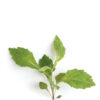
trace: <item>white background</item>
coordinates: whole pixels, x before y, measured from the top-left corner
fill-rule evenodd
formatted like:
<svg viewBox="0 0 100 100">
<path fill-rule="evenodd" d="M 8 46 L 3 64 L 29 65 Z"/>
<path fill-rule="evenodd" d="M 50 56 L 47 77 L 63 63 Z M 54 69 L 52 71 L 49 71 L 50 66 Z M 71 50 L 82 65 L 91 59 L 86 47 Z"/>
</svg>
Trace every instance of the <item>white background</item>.
<svg viewBox="0 0 100 100">
<path fill-rule="evenodd" d="M 10 47 L 16 47 L 20 46 L 28 49 L 33 52 L 38 63 L 38 58 L 41 58 L 44 53 L 53 59 L 54 53 L 52 46 L 53 40 L 56 34 L 60 37 L 63 43 L 66 48 L 66 54 L 64 58 L 58 64 L 56 72 L 53 74 L 55 75 L 60 72 L 66 72 L 66 70 L 76 68 L 83 69 L 87 72 L 92 75 L 95 82 L 97 86 L 84 90 L 71 88 L 71 87 L 65 84 L 60 84 L 61 88 L 56 94 L 62 94 L 63 96 L 60 100 L 100 100 L 100 0 L 0 0 L 0 100 L 51 100 L 47 92 L 39 89 L 38 84 L 39 81 L 46 81 L 45 77 L 36 71 L 29 68 L 22 68 L 16 65 L 12 60 L 9 54 L 8 49 Z"/>
</svg>

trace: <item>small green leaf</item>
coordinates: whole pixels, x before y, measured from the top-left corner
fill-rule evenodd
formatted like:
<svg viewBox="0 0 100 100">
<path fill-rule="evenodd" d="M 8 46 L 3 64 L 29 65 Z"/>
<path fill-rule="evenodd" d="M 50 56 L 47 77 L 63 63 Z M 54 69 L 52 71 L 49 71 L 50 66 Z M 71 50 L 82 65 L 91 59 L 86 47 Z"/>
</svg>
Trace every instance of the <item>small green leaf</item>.
<svg viewBox="0 0 100 100">
<path fill-rule="evenodd" d="M 47 70 L 51 70 L 51 68 L 47 66 L 45 66 L 39 69 L 40 72 L 45 72 Z"/>
<path fill-rule="evenodd" d="M 65 47 L 64 47 L 62 42 L 58 36 L 56 36 L 54 40 L 54 48 L 56 52 L 56 61 L 58 61 L 62 59 L 64 57 L 65 53 Z"/>
<path fill-rule="evenodd" d="M 47 89 L 47 84 L 43 82 L 40 82 L 39 85 L 40 89 Z"/>
<path fill-rule="evenodd" d="M 58 91 L 60 87 L 57 85 L 55 85 L 55 87 Z"/>
<path fill-rule="evenodd" d="M 58 99 L 62 97 L 62 95 L 58 95 L 56 98 Z"/>
<path fill-rule="evenodd" d="M 57 84 L 62 81 L 62 80 L 65 75 L 65 73 L 60 73 L 55 77 L 56 81 Z"/>
<path fill-rule="evenodd" d="M 51 70 L 48 69 L 44 72 L 43 72 L 49 80 L 49 78 L 50 78 L 52 73 Z"/>
<path fill-rule="evenodd" d="M 43 73 L 47 76 L 48 79 L 50 76 L 51 76 L 52 72 L 51 68 L 47 66 L 43 66 L 45 67 L 42 67 L 38 70 Z"/>
<path fill-rule="evenodd" d="M 35 59 L 32 53 L 33 52 L 31 52 L 27 49 L 20 47 L 16 48 L 9 48 L 9 51 L 12 57 L 12 58 L 16 63 L 17 64 L 23 67 L 27 66 L 33 68 L 39 69 L 39 65 L 37 64 Z"/>
<path fill-rule="evenodd" d="M 48 66 L 52 68 L 53 66 L 53 62 L 48 56 L 44 55 L 39 61 L 39 63 L 40 67 L 47 66 Z"/>
<path fill-rule="evenodd" d="M 95 85 L 95 84 L 92 79 L 92 77 L 87 73 L 83 71 L 85 70 L 72 69 L 74 70 L 71 70 L 67 71 L 66 75 L 63 77 L 63 81 L 66 83 L 67 83 L 71 86 L 75 88 L 79 88 L 83 89 L 88 88 Z"/>
</svg>

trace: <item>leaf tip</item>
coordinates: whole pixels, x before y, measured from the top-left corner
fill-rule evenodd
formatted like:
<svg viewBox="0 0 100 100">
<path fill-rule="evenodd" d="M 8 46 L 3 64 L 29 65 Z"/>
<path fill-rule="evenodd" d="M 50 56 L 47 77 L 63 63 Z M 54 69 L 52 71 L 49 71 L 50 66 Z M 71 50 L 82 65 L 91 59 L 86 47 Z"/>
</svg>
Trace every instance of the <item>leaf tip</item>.
<svg viewBox="0 0 100 100">
<path fill-rule="evenodd" d="M 11 49 L 13 48 L 8 48 L 9 51 L 13 50 Z"/>
</svg>

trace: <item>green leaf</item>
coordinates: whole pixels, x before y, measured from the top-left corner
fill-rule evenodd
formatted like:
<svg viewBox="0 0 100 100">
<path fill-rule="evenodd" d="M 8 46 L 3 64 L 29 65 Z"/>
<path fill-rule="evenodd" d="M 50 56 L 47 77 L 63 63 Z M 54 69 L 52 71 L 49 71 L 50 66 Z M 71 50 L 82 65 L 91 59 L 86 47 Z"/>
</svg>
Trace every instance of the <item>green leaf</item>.
<svg viewBox="0 0 100 100">
<path fill-rule="evenodd" d="M 65 47 L 64 47 L 62 42 L 58 36 L 56 36 L 54 40 L 54 48 L 56 52 L 56 61 L 58 61 L 62 59 L 64 57 L 65 53 Z"/>
<path fill-rule="evenodd" d="M 47 66 L 45 66 L 39 69 L 40 72 L 45 72 L 47 70 L 51 70 L 51 68 Z"/>
<path fill-rule="evenodd" d="M 62 95 L 58 95 L 56 98 L 58 99 L 62 97 Z"/>
<path fill-rule="evenodd" d="M 20 47 L 16 48 L 9 48 L 9 51 L 12 57 L 12 58 L 16 63 L 17 64 L 23 67 L 27 66 L 32 68 L 39 69 L 39 68 L 38 64 L 37 64 L 35 59 L 32 53 L 33 52 L 31 52 L 27 49 Z"/>
<path fill-rule="evenodd" d="M 43 72 L 49 80 L 49 78 L 50 78 L 52 74 L 51 70 L 48 69 L 44 72 Z"/>
<path fill-rule="evenodd" d="M 67 72 L 63 78 L 63 80 L 64 82 L 69 84 L 71 86 L 75 88 L 79 88 L 83 89 L 88 88 L 95 85 L 95 84 L 92 79 L 92 77 L 87 73 L 83 71 L 85 70 L 72 69 L 74 70 L 71 70 L 67 71 Z"/>
<path fill-rule="evenodd" d="M 47 66 L 45 66 L 41 68 L 40 67 L 39 71 L 45 74 L 48 79 L 50 76 L 51 76 L 52 72 L 51 68 Z"/>
<path fill-rule="evenodd" d="M 55 87 L 58 91 L 60 87 L 57 85 Z"/>
<path fill-rule="evenodd" d="M 56 81 L 57 84 L 62 81 L 62 80 L 65 75 L 65 73 L 60 73 L 55 77 Z"/>
<path fill-rule="evenodd" d="M 47 89 L 47 87 L 48 87 L 46 83 L 42 82 L 40 82 L 39 85 L 40 89 Z"/>
<path fill-rule="evenodd" d="M 47 66 L 52 68 L 53 66 L 53 62 L 48 56 L 44 55 L 39 61 L 39 63 L 40 67 Z"/>
</svg>

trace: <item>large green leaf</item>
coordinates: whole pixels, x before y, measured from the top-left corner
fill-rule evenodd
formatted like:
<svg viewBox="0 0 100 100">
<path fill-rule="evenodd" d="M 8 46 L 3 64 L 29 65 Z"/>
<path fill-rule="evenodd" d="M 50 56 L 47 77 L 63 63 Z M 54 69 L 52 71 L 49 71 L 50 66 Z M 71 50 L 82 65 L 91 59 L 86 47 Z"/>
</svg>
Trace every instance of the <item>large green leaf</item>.
<svg viewBox="0 0 100 100">
<path fill-rule="evenodd" d="M 71 70 L 67 71 L 67 72 L 63 78 L 63 82 L 64 82 L 75 88 L 82 88 L 83 89 L 88 88 L 95 85 L 95 84 L 92 79 L 92 77 L 87 73 L 83 71 L 85 70 L 72 69 L 74 70 Z"/>
<path fill-rule="evenodd" d="M 42 82 L 40 82 L 39 85 L 40 89 L 47 89 L 47 87 L 48 87 L 46 83 Z"/>
<path fill-rule="evenodd" d="M 12 57 L 12 58 L 16 63 L 17 64 L 23 67 L 27 66 L 33 68 L 39 69 L 39 65 L 37 64 L 35 59 L 32 53 L 33 52 L 31 52 L 27 49 L 20 47 L 16 48 L 9 48 L 9 51 Z"/>
<path fill-rule="evenodd" d="M 39 61 L 40 68 L 41 67 L 47 66 L 52 68 L 53 66 L 53 62 L 48 56 L 44 55 Z"/>
<path fill-rule="evenodd" d="M 54 40 L 54 48 L 56 52 L 56 61 L 58 61 L 62 59 L 64 57 L 65 53 L 65 47 L 64 47 L 62 42 L 58 36 L 56 36 Z"/>
</svg>

